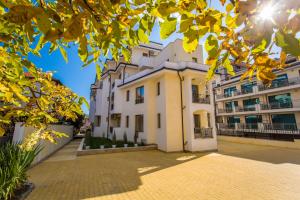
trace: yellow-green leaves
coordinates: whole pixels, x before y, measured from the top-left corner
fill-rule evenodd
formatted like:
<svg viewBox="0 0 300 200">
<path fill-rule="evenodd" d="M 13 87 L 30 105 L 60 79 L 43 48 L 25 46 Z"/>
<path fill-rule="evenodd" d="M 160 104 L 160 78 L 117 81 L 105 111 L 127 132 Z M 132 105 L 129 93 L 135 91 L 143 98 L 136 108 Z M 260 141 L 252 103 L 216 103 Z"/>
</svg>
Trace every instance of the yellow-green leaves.
<svg viewBox="0 0 300 200">
<path fill-rule="evenodd" d="M 59 49 L 61 54 L 66 62 L 68 62 L 68 58 L 67 53 L 63 46 L 60 46 L 59 44 Z"/>
<path fill-rule="evenodd" d="M 207 52 L 210 58 L 211 57 L 217 57 L 219 45 L 218 46 L 218 41 L 214 35 L 209 35 L 205 43 L 205 49 Z"/>
<path fill-rule="evenodd" d="M 148 35 L 147 35 L 143 29 L 138 29 L 138 36 L 139 40 L 143 43 L 149 43 Z"/>
<path fill-rule="evenodd" d="M 300 56 L 300 42 L 299 40 L 295 38 L 293 34 L 285 33 L 278 31 L 275 36 L 276 45 L 282 48 L 283 51 L 289 54 L 296 56 Z"/>
<path fill-rule="evenodd" d="M 160 24 L 160 36 L 162 39 L 166 39 L 167 38 L 174 32 L 175 32 L 177 23 L 177 18 L 167 18 L 162 22 Z"/>
<path fill-rule="evenodd" d="M 85 63 L 87 61 L 88 55 L 87 41 L 86 37 L 81 37 L 79 41 L 80 41 L 79 44 L 78 52 L 81 60 Z"/>
<path fill-rule="evenodd" d="M 101 68 L 99 64 L 96 64 L 96 72 L 97 80 L 100 80 L 101 78 L 102 69 Z"/>
</svg>

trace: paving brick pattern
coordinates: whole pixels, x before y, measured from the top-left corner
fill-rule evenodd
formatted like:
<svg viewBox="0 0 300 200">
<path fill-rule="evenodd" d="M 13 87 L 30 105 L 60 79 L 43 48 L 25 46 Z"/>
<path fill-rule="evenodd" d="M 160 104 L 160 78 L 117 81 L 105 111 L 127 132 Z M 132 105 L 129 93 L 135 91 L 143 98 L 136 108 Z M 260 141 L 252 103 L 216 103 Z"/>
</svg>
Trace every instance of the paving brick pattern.
<svg viewBox="0 0 300 200">
<path fill-rule="evenodd" d="M 245 145 L 227 142 L 219 142 L 219 153 L 165 153 L 158 151 L 129 152 L 76 157 L 76 150 L 80 141 L 76 139 L 45 161 L 29 170 L 30 180 L 35 183 L 36 189 L 29 195 L 28 200 L 66 200 L 89 199 L 126 200 L 191 200 L 195 199 L 204 200 L 300 200 L 300 150 L 296 150 L 252 145 Z"/>
</svg>

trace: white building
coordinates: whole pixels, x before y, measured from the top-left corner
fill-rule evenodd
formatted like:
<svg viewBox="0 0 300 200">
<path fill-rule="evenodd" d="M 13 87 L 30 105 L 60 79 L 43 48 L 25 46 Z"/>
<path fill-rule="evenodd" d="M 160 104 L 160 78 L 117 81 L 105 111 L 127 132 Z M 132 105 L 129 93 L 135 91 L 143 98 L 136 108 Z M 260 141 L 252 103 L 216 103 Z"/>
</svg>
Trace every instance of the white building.
<svg viewBox="0 0 300 200">
<path fill-rule="evenodd" d="M 188 151 L 205 151 L 217 149 L 216 130 L 214 114 L 214 108 L 211 81 L 206 84 L 206 79 L 207 71 L 209 67 L 203 64 L 203 51 L 200 45 L 196 51 L 190 54 L 186 53 L 182 47 L 182 41 L 178 39 L 164 47 L 158 43 L 142 44 L 136 47 L 131 50 L 132 55 L 130 64 L 121 61 L 117 63 L 113 60 L 107 60 L 108 68 L 104 70 L 100 81 L 96 81 L 91 87 L 90 121 L 94 122 L 93 125 L 93 136 L 98 137 L 111 137 L 114 132 L 121 141 L 125 132 L 129 140 L 133 141 L 136 135 L 138 142 L 142 142 L 148 144 L 157 144 L 159 149 L 167 152 L 187 150 Z"/>
</svg>

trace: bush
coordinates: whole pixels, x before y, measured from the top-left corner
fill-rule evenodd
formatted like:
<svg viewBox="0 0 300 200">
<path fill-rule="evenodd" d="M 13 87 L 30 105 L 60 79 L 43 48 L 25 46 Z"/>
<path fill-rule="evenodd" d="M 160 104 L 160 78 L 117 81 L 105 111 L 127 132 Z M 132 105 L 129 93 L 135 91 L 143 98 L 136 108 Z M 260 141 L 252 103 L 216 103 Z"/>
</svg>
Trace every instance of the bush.
<svg viewBox="0 0 300 200">
<path fill-rule="evenodd" d="M 0 199 L 9 199 L 13 197 L 16 190 L 22 188 L 27 181 L 27 177 L 26 172 L 29 167 L 34 159 L 41 150 L 39 146 L 38 146 L 33 149 L 29 151 L 23 150 L 16 144 L 8 143 L 0 147 Z"/>
<path fill-rule="evenodd" d="M 127 136 L 126 132 L 124 132 L 123 137 L 124 144 L 127 144 L 128 140 L 127 141 Z"/>
</svg>

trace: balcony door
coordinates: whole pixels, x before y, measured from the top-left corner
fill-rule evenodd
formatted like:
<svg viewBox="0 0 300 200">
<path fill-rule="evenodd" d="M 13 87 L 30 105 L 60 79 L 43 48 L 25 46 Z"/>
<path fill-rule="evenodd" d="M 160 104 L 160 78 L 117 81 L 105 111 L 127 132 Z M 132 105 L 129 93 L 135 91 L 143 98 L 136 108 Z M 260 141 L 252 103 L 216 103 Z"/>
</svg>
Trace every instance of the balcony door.
<svg viewBox="0 0 300 200">
<path fill-rule="evenodd" d="M 200 114 L 195 114 L 193 115 L 194 121 L 194 127 L 195 133 L 199 133 L 198 132 L 200 133 L 201 123 L 201 119 Z"/>
<path fill-rule="evenodd" d="M 294 114 L 275 114 L 277 115 L 272 115 L 272 122 L 273 126 L 277 129 L 288 130 L 293 130 L 297 129 L 297 126 L 295 116 Z"/>
</svg>

